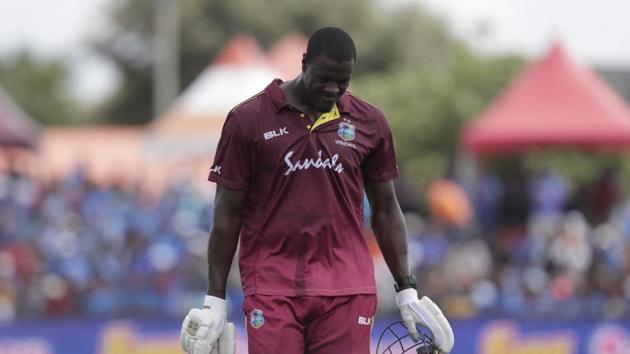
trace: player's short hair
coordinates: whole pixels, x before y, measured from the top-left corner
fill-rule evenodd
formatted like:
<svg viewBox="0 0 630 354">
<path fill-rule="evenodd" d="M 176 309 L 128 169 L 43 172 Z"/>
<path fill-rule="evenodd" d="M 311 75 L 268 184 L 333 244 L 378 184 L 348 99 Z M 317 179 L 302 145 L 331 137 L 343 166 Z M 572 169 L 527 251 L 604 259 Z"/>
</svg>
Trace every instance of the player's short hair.
<svg viewBox="0 0 630 354">
<path fill-rule="evenodd" d="M 350 35 L 340 28 L 334 27 L 324 27 L 316 30 L 309 37 L 305 59 L 308 62 L 313 60 L 323 54 L 328 58 L 339 62 L 351 60 L 356 61 L 356 50 L 355 45 Z"/>
</svg>

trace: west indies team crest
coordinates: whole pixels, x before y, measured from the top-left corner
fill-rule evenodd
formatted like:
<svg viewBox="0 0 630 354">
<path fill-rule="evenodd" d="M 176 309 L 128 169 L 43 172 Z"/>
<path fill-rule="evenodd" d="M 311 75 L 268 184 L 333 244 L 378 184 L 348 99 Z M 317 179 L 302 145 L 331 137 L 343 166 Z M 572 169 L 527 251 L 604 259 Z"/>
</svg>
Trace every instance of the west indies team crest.
<svg viewBox="0 0 630 354">
<path fill-rule="evenodd" d="M 354 139 L 355 137 L 355 126 L 351 124 L 349 120 L 345 119 L 343 119 L 343 121 L 339 123 L 338 136 L 342 138 L 345 141 L 350 141 Z"/>
<path fill-rule="evenodd" d="M 264 325 L 265 321 L 263 311 L 259 309 L 253 309 L 250 313 L 250 324 L 253 328 L 257 329 Z"/>
</svg>

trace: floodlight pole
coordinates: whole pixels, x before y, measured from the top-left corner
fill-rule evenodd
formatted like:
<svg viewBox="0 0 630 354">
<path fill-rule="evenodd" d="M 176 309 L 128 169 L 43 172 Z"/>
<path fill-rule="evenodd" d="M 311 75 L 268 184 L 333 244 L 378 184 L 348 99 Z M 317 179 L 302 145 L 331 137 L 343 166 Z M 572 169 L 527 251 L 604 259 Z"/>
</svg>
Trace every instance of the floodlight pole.
<svg viewBox="0 0 630 354">
<path fill-rule="evenodd" d="M 154 31 L 153 48 L 153 115 L 156 117 L 163 112 L 179 93 L 180 86 L 179 67 L 180 5 L 178 0 L 154 0 L 153 27 Z"/>
</svg>

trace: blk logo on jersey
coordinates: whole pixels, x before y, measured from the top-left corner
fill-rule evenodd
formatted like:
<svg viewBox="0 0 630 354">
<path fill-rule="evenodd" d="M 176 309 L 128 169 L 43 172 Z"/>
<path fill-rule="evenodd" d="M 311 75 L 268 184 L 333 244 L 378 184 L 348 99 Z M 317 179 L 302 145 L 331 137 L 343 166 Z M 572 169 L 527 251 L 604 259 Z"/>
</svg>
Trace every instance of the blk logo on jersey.
<svg viewBox="0 0 630 354">
<path fill-rule="evenodd" d="M 216 165 L 212 168 L 211 168 L 210 172 L 213 173 L 217 173 L 215 174 L 221 175 L 221 166 L 217 165 Z"/>
<path fill-rule="evenodd" d="M 349 121 L 344 119 L 344 121 L 339 124 L 339 128 L 337 133 L 339 137 L 340 137 L 345 141 L 349 141 L 354 140 L 355 136 L 355 126 L 351 124 L 350 123 Z"/>
<path fill-rule="evenodd" d="M 264 139 L 267 140 L 284 135 L 285 135 L 289 134 L 288 129 L 288 127 L 285 127 L 275 130 L 264 133 Z"/>
<path fill-rule="evenodd" d="M 311 168 L 322 169 L 330 169 L 338 173 L 342 173 L 344 169 L 343 165 L 339 161 L 339 155 L 335 154 L 330 157 L 323 157 L 323 152 L 319 150 L 317 158 L 311 158 L 299 159 L 294 161 L 290 159 L 294 155 L 294 151 L 290 151 L 286 154 L 284 159 L 287 169 L 284 174 L 286 176 L 298 170 L 307 170 Z"/>
<path fill-rule="evenodd" d="M 253 309 L 250 313 L 250 324 L 253 328 L 257 329 L 264 325 L 265 321 L 264 314 L 262 310 L 258 309 Z"/>
</svg>

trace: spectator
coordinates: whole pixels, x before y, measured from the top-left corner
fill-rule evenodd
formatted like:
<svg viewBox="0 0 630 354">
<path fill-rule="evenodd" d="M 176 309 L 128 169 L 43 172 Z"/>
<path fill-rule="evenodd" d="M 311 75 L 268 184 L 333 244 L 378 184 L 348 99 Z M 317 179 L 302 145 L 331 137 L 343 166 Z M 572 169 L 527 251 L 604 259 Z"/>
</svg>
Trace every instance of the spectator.
<svg viewBox="0 0 630 354">
<path fill-rule="evenodd" d="M 156 315 L 179 317 L 197 301 L 205 286 L 204 252 L 212 205 L 186 181 L 175 183 L 160 195 L 149 195 L 140 188 L 129 189 L 114 185 L 104 186 L 91 183 L 79 169 L 64 180 L 43 182 L 14 174 L 0 174 L 0 322 L 28 317 L 77 315 L 103 317 Z M 539 174 L 530 181 L 520 180 L 520 193 L 515 178 L 505 190 L 511 200 L 508 215 L 523 207 L 527 215 L 527 199 L 531 202 L 530 221 L 521 228 L 491 227 L 478 237 L 466 229 L 467 238 L 452 237 L 447 225 L 408 212 L 407 217 L 410 259 L 415 273 L 423 275 L 423 289 L 454 316 L 509 315 L 521 318 L 579 317 L 616 318 L 630 315 L 630 202 L 622 200 L 616 188 L 598 187 L 602 194 L 601 203 L 609 211 L 598 217 L 603 221 L 592 225 L 579 211 L 564 213 L 562 205 L 568 198 L 568 184 L 563 177 Z M 502 194 L 503 186 L 491 177 L 488 190 L 495 202 Z M 383 289 L 391 289 L 391 280 L 386 272 L 378 277 Z M 611 181 L 608 177 L 601 180 L 598 185 L 607 186 Z M 228 296 L 241 296 L 233 289 L 228 290 Z M 396 309 L 382 306 L 381 313 Z M 229 279 L 233 288 L 239 279 Z M 453 281 L 445 282 L 445 271 Z M 523 186 L 529 186 L 529 200 Z"/>
</svg>

